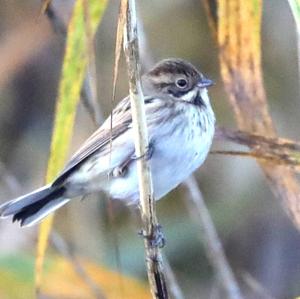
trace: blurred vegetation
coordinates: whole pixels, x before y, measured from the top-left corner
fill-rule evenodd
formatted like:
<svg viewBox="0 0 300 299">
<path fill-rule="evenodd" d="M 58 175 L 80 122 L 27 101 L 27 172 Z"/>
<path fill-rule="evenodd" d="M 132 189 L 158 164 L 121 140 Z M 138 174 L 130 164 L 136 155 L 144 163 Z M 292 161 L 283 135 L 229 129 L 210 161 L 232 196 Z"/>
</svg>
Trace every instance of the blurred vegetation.
<svg viewBox="0 0 300 299">
<path fill-rule="evenodd" d="M 63 168 L 67 157 L 72 136 L 77 105 L 80 98 L 81 87 L 83 83 L 89 59 L 88 58 L 88 38 L 93 38 L 96 29 L 100 21 L 106 6 L 106 1 L 102 1 L 101 5 L 98 1 L 91 1 L 87 2 L 82 0 L 75 3 L 72 15 L 67 29 L 68 33 L 66 43 L 58 95 L 50 153 L 46 178 L 47 183 L 51 183 Z M 41 223 L 40 229 L 37 253 L 36 270 L 36 287 L 38 291 L 41 286 L 42 267 L 47 243 L 53 220 L 53 214 Z M 86 33 L 90 25 L 91 37 Z M 89 23 L 86 21 L 89 16 Z"/>
<path fill-rule="evenodd" d="M 1 202 L 32 190 L 42 185 L 49 152 L 56 95 L 61 93 L 58 88 L 64 51 L 64 42 L 61 36 L 54 33 L 48 18 L 44 15 L 39 17 L 41 2 L 37 0 L 19 1 L 1 1 L 0 16 L 0 98 L 0 161 L 5 167 L 1 168 Z M 256 292 L 244 279 L 242 273 L 247 273 L 275 298 L 293 298 L 300 295 L 300 239 L 299 234 L 282 207 L 282 202 L 275 200 L 260 169 L 252 158 L 211 155 L 196 176 L 224 246 L 227 257 L 239 281 L 246 298 L 258 298 Z M 137 236 L 139 225 L 135 212 L 117 202 L 113 202 L 113 224 L 107 213 L 108 205 L 104 194 L 92 196 L 82 202 L 74 201 L 58 213 L 54 227 L 77 255 L 84 258 L 82 263 L 87 273 L 109 295 L 109 288 L 126 292 L 136 289 L 136 298 L 147 296 L 148 290 L 134 282 L 134 288 L 123 275 L 120 280 L 95 265 L 100 264 L 119 272 L 132 275 L 142 280 L 146 279 L 142 241 Z M 220 78 L 218 50 L 214 35 L 209 27 L 205 8 L 199 0 L 179 1 L 139 1 L 139 16 L 143 23 L 143 36 L 141 52 L 145 70 L 156 61 L 168 57 L 179 57 L 189 60 L 217 83 L 210 93 L 219 126 L 235 127 L 233 110 L 227 100 L 228 96 Z M 270 114 L 280 136 L 299 141 L 299 128 L 300 106 L 296 27 L 287 1 L 263 1 L 261 36 L 262 66 L 264 85 Z M 187 298 L 209 298 L 212 293 L 220 288 L 205 254 L 198 227 L 191 219 L 182 199 L 189 195 L 180 187 L 158 203 L 158 215 L 167 239 L 167 245 L 164 250 Z M 21 230 L 8 221 L 0 221 L 0 298 L 31 298 L 33 294 L 33 260 L 35 248 L 36 228 Z M 106 116 L 111 112 L 112 77 L 118 6 L 117 1 L 110 1 L 96 36 L 96 58 L 98 97 L 102 112 Z M 91 289 L 71 275 L 72 267 L 60 258 L 56 258 L 57 250 L 51 246 L 52 250 L 46 259 L 45 288 L 45 292 L 54 298 L 89 298 Z M 70 154 L 75 151 L 85 138 L 96 128 L 85 107 L 79 103 Z M 58 15 L 67 22 L 71 15 L 73 1 L 52 0 Z M 127 79 L 122 59 L 116 99 L 120 99 L 127 94 Z M 245 146 L 229 145 L 220 140 L 215 142 L 214 149 L 245 150 Z M 100 279 L 100 275 L 111 278 L 107 289 L 107 282 Z M 249 45 L 244 40 L 242 49 L 251 51 Z M 17 182 L 18 188 L 9 187 L 8 182 Z M 81 291 L 86 293 L 72 293 L 82 283 Z M 116 250 L 120 253 L 120 264 L 116 260 Z M 76 81 L 82 78 L 79 72 Z M 213 16 L 217 15 L 214 5 Z M 66 280 L 63 285 L 57 282 Z"/>
<path fill-rule="evenodd" d="M 49 298 L 66 298 L 83 299 L 95 298 L 95 293 L 83 279 L 74 270 L 73 265 L 64 259 L 53 256 L 48 260 L 45 269 L 43 288 L 43 294 Z M 33 276 L 34 261 L 32 256 L 24 255 L 5 256 L 5 258 L 0 258 L 0 295 L 2 299 L 16 298 L 17 299 L 32 298 L 34 294 L 33 283 L 34 281 Z M 99 285 L 105 296 L 105 298 L 112 299 L 124 298 L 125 299 L 137 298 L 146 299 L 150 298 L 150 294 L 147 286 L 131 278 L 122 276 L 117 273 L 96 265 L 86 260 L 80 262 L 85 266 L 87 276 L 93 280 L 95 284 Z M 126 288 L 116 288 L 116 284 L 121 278 Z"/>
</svg>

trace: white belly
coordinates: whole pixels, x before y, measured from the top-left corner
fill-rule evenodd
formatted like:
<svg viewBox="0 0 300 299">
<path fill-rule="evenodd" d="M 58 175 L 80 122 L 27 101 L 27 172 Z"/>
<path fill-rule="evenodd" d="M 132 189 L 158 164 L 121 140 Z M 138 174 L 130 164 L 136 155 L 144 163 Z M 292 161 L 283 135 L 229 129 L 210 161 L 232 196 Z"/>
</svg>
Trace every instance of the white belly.
<svg viewBox="0 0 300 299">
<path fill-rule="evenodd" d="M 211 145 L 214 132 L 214 122 L 207 126 L 205 131 L 195 123 L 190 123 L 191 127 L 186 123 L 182 126 L 182 130 L 177 130 L 176 133 L 168 134 L 168 128 L 160 128 L 160 136 L 154 140 L 154 151 L 150 161 L 155 199 L 158 200 L 173 189 L 184 180 L 203 163 L 209 151 Z M 129 167 L 125 177 L 117 178 L 113 178 L 109 187 L 106 191 L 110 194 L 111 197 L 127 201 L 129 204 L 138 202 L 139 198 L 139 192 L 136 165 L 134 161 Z M 193 132 L 190 131 L 186 128 L 192 128 Z M 193 120 L 187 120 L 192 122 Z M 150 136 L 151 139 L 151 131 Z"/>
</svg>

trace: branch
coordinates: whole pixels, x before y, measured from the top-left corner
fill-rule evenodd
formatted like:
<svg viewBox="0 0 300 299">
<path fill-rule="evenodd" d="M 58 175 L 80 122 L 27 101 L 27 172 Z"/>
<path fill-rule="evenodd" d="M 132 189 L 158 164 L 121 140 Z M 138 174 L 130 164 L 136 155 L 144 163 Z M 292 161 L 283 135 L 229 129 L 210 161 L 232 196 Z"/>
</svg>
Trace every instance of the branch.
<svg viewBox="0 0 300 299">
<path fill-rule="evenodd" d="M 146 257 L 147 271 L 152 297 L 162 299 L 168 298 L 160 251 L 158 247 L 155 243 L 156 232 L 158 225 L 155 210 L 152 181 L 150 168 L 146 159 L 142 158 L 137 161 L 137 168 L 140 192 L 140 198 L 141 216 L 143 223 L 145 237 L 144 241 Z M 129 90 L 131 102 L 131 108 L 132 114 L 136 156 L 141 157 L 145 155 L 148 144 L 148 136 L 146 124 L 146 120 L 143 97 L 140 79 L 140 71 L 138 45 L 137 25 L 136 18 L 135 0 L 128 0 L 126 24 L 125 28 L 124 43 L 126 58 L 128 68 L 129 84 Z"/>
<path fill-rule="evenodd" d="M 192 175 L 188 180 L 185 181 L 185 185 L 188 190 L 190 194 L 190 199 L 193 205 L 189 204 L 189 202 L 187 199 L 187 204 L 191 215 L 197 223 L 201 222 L 201 226 L 203 229 L 203 234 L 206 253 L 209 259 L 211 264 L 215 270 L 219 278 L 220 283 L 222 283 L 224 289 L 227 293 L 228 298 L 233 299 L 242 299 L 243 297 L 240 290 L 237 282 L 227 260 L 220 240 L 218 236 L 212 220 L 209 213 L 195 179 Z"/>
</svg>

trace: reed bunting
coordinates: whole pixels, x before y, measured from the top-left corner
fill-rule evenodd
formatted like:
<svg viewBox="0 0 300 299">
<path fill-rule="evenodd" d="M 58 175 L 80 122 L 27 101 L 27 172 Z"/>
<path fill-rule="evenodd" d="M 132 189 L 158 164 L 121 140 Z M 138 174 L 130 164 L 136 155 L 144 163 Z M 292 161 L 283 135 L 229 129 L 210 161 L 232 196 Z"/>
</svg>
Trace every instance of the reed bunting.
<svg viewBox="0 0 300 299">
<path fill-rule="evenodd" d="M 184 180 L 203 163 L 209 151 L 214 134 L 215 118 L 207 92 L 207 87 L 212 86 L 212 81 L 206 78 L 191 64 L 180 59 L 167 59 L 160 62 L 151 70 L 142 77 L 142 82 L 149 139 L 149 146 L 147 154 L 152 172 L 154 193 L 155 198 L 159 199 L 173 189 Z M 112 114 L 112 131 L 110 116 L 103 124 L 83 145 L 73 156 L 59 176 L 50 184 L 23 196 L 3 204 L 0 208 L 0 217 L 12 216 L 13 221 L 20 221 L 20 226 L 31 226 L 75 197 L 84 195 L 101 190 L 105 191 L 111 198 L 119 199 L 129 204 L 139 204 L 139 189 L 137 175 L 135 149 L 134 145 L 130 99 L 126 97 L 117 105 Z"/>
</svg>

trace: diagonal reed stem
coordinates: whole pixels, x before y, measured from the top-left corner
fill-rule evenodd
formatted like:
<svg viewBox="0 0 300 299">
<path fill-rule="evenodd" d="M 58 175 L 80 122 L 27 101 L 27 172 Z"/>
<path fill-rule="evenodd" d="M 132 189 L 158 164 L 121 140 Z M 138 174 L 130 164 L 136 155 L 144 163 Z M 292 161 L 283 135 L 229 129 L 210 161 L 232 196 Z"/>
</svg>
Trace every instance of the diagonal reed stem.
<svg viewBox="0 0 300 299">
<path fill-rule="evenodd" d="M 199 223 L 202 228 L 206 253 L 223 287 L 227 294 L 227 297 L 231 299 L 241 299 L 245 298 L 242 295 L 237 282 L 227 260 L 220 240 L 202 196 L 200 189 L 199 189 L 195 178 L 192 176 L 184 182 L 190 194 L 190 200 L 186 201 L 191 215 L 195 222 Z"/>
</svg>

